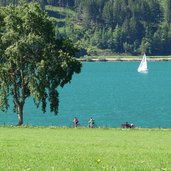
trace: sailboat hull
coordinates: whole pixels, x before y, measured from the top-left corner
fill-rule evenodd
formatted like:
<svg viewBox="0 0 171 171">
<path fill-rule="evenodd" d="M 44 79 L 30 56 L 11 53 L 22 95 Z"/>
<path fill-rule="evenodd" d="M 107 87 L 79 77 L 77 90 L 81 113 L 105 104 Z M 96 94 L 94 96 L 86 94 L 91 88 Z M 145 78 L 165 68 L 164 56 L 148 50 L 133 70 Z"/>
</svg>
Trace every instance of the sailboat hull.
<svg viewBox="0 0 171 171">
<path fill-rule="evenodd" d="M 139 73 L 148 73 L 148 70 L 138 70 Z"/>
</svg>

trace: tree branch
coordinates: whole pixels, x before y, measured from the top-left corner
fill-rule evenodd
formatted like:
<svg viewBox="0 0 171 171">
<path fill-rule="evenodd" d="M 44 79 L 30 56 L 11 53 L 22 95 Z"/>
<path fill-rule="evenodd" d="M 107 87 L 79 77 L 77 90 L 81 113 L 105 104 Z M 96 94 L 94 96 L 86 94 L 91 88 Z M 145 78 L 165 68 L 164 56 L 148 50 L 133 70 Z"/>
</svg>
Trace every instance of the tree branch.
<svg viewBox="0 0 171 171">
<path fill-rule="evenodd" d="M 14 86 L 13 89 L 13 94 L 15 105 L 19 106 L 20 104 L 17 93 L 17 88 L 16 77 L 14 69 L 11 74 L 13 85 Z"/>
<path fill-rule="evenodd" d="M 21 99 L 22 106 L 25 102 L 25 83 L 23 70 L 20 70 L 21 80 L 21 92 L 22 90 L 21 95 L 21 97 L 22 101 Z"/>
</svg>

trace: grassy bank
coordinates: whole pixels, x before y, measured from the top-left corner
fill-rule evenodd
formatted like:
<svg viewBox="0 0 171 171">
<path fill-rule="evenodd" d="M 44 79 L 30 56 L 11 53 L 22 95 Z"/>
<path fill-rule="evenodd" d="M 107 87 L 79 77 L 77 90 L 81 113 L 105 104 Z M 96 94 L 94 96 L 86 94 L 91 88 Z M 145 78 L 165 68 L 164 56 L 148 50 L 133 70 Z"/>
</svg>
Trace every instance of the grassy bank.
<svg viewBox="0 0 171 171">
<path fill-rule="evenodd" d="M 96 129 L 80 128 L 77 129 L 73 128 L 52 128 L 48 127 L 44 128 L 5 127 L 0 127 L 0 171 L 16 170 L 14 171 L 21 170 L 50 171 L 54 170 L 65 171 L 92 171 L 96 170 L 98 171 L 103 170 L 108 171 L 152 171 L 150 170 L 162 171 L 171 170 L 171 130 L 139 129 L 104 129 L 100 128 Z"/>
</svg>

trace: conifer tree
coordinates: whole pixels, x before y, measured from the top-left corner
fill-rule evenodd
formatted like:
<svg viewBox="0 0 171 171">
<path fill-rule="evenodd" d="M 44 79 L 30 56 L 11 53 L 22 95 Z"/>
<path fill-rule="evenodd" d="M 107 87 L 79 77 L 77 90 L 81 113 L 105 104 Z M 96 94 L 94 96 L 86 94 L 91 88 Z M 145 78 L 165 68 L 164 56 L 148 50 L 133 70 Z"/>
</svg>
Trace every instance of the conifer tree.
<svg viewBox="0 0 171 171">
<path fill-rule="evenodd" d="M 166 0 L 165 7 L 165 16 L 166 22 L 170 24 L 171 22 L 171 0 Z"/>
</svg>

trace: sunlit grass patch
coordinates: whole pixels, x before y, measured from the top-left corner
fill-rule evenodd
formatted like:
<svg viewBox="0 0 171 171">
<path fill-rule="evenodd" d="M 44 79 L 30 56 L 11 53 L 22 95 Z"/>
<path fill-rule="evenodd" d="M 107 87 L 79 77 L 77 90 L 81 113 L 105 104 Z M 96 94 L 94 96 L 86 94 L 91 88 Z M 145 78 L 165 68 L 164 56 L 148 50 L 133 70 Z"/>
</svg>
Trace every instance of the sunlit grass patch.
<svg viewBox="0 0 171 171">
<path fill-rule="evenodd" d="M 171 170 L 171 165 L 170 160 L 171 156 L 171 152 L 170 148 L 171 144 L 171 130 L 151 129 L 136 129 L 132 130 L 120 129 L 115 129 L 111 128 L 107 129 L 99 128 L 92 129 L 84 128 L 74 129 L 70 128 L 32 127 L 0 127 L 0 170 L 39 170 L 43 171 L 50 170 L 79 170 L 91 171 L 96 170 L 120 170 L 131 170 L 129 171 L 140 170 L 148 171 L 155 170 Z"/>
</svg>

